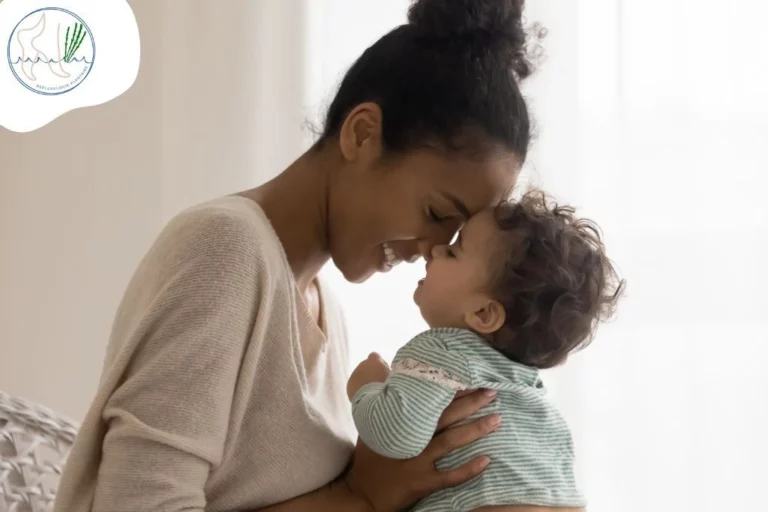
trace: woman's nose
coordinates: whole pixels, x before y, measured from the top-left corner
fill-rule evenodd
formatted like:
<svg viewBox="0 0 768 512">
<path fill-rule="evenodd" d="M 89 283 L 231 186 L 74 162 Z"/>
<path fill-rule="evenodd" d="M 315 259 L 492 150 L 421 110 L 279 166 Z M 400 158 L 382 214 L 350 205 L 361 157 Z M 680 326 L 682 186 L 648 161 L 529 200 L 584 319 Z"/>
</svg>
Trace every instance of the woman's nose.
<svg viewBox="0 0 768 512">
<path fill-rule="evenodd" d="M 426 256 L 424 256 L 425 260 L 429 262 L 434 259 L 444 256 L 447 245 L 433 245 Z"/>
<path fill-rule="evenodd" d="M 418 256 L 423 257 L 426 261 L 430 261 L 435 255 L 435 248 L 449 245 L 451 240 L 456 233 L 456 229 L 451 226 L 445 226 L 431 233 L 426 237 L 417 239 L 417 244 Z"/>
<path fill-rule="evenodd" d="M 421 256 L 428 262 L 433 258 L 433 250 L 436 245 L 428 240 L 421 240 L 418 245 L 419 252 Z"/>
<path fill-rule="evenodd" d="M 420 241 L 419 246 L 419 250 L 423 258 L 427 261 L 429 261 L 441 255 L 444 251 L 448 244 L 448 241 L 438 240 L 424 240 Z"/>
</svg>

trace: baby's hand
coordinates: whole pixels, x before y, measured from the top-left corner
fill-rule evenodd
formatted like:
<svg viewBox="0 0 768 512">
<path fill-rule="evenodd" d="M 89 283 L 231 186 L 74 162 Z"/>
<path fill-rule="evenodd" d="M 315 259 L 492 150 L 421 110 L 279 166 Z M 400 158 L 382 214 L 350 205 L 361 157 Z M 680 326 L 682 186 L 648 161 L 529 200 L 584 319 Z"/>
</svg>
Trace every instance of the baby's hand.
<svg viewBox="0 0 768 512">
<path fill-rule="evenodd" d="M 361 362 L 353 372 L 348 382 L 347 390 L 350 401 L 360 388 L 367 384 L 375 382 L 385 382 L 390 374 L 390 369 L 388 364 L 377 353 L 371 353 L 367 359 Z"/>
</svg>

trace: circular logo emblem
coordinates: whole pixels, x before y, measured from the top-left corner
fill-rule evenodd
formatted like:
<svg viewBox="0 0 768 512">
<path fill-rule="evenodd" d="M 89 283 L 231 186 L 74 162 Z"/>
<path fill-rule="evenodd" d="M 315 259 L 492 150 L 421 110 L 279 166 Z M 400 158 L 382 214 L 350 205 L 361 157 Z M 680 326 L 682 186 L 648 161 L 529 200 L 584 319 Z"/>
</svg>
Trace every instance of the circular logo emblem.
<svg viewBox="0 0 768 512">
<path fill-rule="evenodd" d="M 92 69 L 95 57 L 95 46 L 92 34 L 86 23 L 77 15 L 64 9 L 51 7 L 37 10 L 25 16 L 15 27 L 8 42 L 8 61 L 14 75 L 20 83 L 33 92 L 44 95 L 58 95 L 72 90 L 85 80 Z"/>
</svg>

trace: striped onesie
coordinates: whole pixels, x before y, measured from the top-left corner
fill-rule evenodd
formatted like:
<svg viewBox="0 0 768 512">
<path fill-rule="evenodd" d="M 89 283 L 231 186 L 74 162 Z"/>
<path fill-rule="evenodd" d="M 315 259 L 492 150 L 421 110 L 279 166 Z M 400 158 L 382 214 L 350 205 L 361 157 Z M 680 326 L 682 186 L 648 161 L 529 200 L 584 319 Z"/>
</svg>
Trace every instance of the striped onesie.
<svg viewBox="0 0 768 512">
<path fill-rule="evenodd" d="M 502 416 L 501 426 L 494 432 L 470 445 L 453 452 L 436 463 L 439 470 L 455 468 L 479 455 L 488 455 L 492 461 L 481 475 L 461 485 L 434 493 L 417 504 L 412 510 L 420 512 L 465 511 L 492 505 L 533 505 L 553 507 L 585 507 L 586 503 L 575 482 L 573 443 L 569 428 L 559 412 L 545 397 L 545 391 L 537 369 L 512 362 L 471 331 L 453 328 L 433 328 L 415 337 L 397 352 L 388 382 L 367 384 L 356 393 L 352 401 L 353 416 L 361 439 L 373 450 L 386 457 L 402 459 L 414 457 L 423 451 L 434 435 L 439 417 L 459 390 L 484 388 L 498 390 L 497 399 L 466 421 L 497 412 Z"/>
</svg>

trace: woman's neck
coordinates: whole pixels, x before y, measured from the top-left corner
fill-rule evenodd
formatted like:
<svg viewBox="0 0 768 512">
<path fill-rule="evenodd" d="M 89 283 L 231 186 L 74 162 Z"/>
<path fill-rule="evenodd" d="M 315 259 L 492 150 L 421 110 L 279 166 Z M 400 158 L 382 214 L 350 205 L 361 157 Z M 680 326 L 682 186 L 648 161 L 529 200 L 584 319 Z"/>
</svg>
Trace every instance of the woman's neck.
<svg viewBox="0 0 768 512">
<path fill-rule="evenodd" d="M 331 169 L 336 165 L 332 151 L 311 149 L 273 179 L 256 188 L 243 192 L 239 194 L 255 201 L 262 207 L 274 228 L 282 244 L 299 289 L 303 294 L 307 291 L 317 275 L 330 258 L 328 243 L 328 177 Z"/>
</svg>

